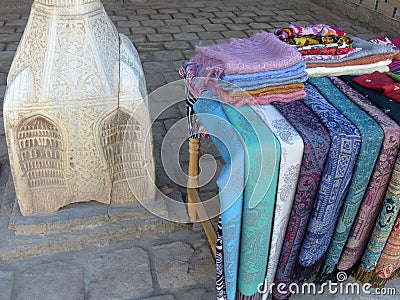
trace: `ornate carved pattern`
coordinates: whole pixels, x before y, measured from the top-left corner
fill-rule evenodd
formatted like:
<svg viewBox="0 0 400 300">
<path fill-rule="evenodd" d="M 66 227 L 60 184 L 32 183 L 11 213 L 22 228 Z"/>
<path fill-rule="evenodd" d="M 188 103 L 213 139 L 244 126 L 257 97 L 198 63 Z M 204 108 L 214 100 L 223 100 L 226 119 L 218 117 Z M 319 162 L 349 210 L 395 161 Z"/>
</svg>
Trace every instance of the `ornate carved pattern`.
<svg viewBox="0 0 400 300">
<path fill-rule="evenodd" d="M 27 26 L 27 30 L 24 34 L 22 42 L 23 47 L 19 47 L 8 77 L 8 84 L 10 84 L 18 74 L 26 68 L 30 67 L 34 75 L 34 86 L 36 95 L 38 95 L 41 88 L 43 73 L 42 75 L 44 63 L 47 43 L 46 43 L 49 33 L 49 19 L 47 16 L 32 12 L 32 15 Z"/>
<path fill-rule="evenodd" d="M 73 193 L 77 201 L 83 201 L 96 200 L 105 203 L 109 203 L 109 196 L 111 182 L 108 174 L 104 171 L 105 167 L 100 158 L 100 154 L 98 146 L 96 142 L 95 125 L 98 117 L 105 108 L 104 106 L 98 105 L 98 107 L 86 108 L 88 107 L 79 107 L 65 110 L 63 116 L 60 115 L 61 120 L 64 120 L 70 124 L 70 129 L 73 133 L 69 146 L 68 153 L 69 169 L 72 174 L 71 185 Z"/>
<path fill-rule="evenodd" d="M 85 4 L 97 1 L 95 0 L 36 0 L 36 2 L 47 5 L 58 6 L 67 6 Z"/>
<path fill-rule="evenodd" d="M 64 158 L 65 152 L 63 145 L 63 138 L 59 129 L 50 121 L 41 116 L 39 116 L 23 121 L 17 132 L 17 140 L 19 148 L 19 155 L 21 168 L 33 195 L 32 202 L 43 202 L 45 206 L 47 203 L 58 203 L 60 197 L 66 197 L 68 195 L 66 186 Z"/>
<path fill-rule="evenodd" d="M 91 98 L 100 97 L 106 95 L 106 91 L 101 79 L 90 40 L 83 21 L 77 21 L 69 20 L 67 21 L 58 21 L 57 28 L 57 37 L 54 62 L 53 67 L 51 72 L 50 89 L 50 98 L 57 99 L 69 100 L 83 98 Z"/>
<path fill-rule="evenodd" d="M 105 73 L 104 75 L 108 77 L 107 80 L 111 91 L 114 86 L 115 82 L 114 81 L 115 68 L 117 65 L 119 57 L 118 48 L 119 50 L 119 44 L 118 35 L 116 30 L 108 19 L 104 11 L 102 13 L 95 17 L 89 19 L 89 24 L 94 40 L 94 45 L 96 45 L 98 52 L 103 56 L 101 60 Z"/>
<path fill-rule="evenodd" d="M 130 200 L 139 199 L 143 199 L 146 191 L 146 168 L 145 145 L 142 127 L 140 123 L 136 120 L 132 120 L 130 115 L 119 109 L 104 120 L 101 129 L 101 136 L 104 153 L 106 158 L 109 172 L 113 179 L 112 203 L 116 201 L 124 203 Z M 133 194 L 126 180 L 133 180 L 135 184 Z"/>
</svg>

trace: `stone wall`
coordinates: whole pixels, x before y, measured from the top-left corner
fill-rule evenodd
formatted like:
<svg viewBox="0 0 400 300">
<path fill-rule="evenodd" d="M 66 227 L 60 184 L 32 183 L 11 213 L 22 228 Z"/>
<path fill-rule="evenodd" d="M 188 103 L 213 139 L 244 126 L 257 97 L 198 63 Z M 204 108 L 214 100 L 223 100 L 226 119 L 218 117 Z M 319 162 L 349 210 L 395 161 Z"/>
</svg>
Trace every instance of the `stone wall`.
<svg viewBox="0 0 400 300">
<path fill-rule="evenodd" d="M 374 0 L 312 0 L 313 2 L 321 5 L 333 10 L 341 12 L 351 19 L 354 19 L 368 24 L 381 30 L 385 35 L 393 37 L 399 35 L 400 21 L 400 0 L 388 0 L 384 1 Z"/>
</svg>

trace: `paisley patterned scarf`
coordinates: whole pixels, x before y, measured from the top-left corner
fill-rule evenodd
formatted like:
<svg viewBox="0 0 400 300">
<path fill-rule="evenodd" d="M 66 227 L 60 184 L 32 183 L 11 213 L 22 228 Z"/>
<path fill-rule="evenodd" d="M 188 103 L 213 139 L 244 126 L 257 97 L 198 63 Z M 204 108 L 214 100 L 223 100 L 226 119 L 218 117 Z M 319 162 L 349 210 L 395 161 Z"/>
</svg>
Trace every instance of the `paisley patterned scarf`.
<svg viewBox="0 0 400 300">
<path fill-rule="evenodd" d="M 293 277 L 294 271 L 310 214 L 313 207 L 322 172 L 325 164 L 331 142 L 330 137 L 328 132 L 319 119 L 309 108 L 300 101 L 296 101 L 287 104 L 279 103 L 274 103 L 274 105 L 296 130 L 302 138 L 304 143 L 304 152 L 298 181 L 294 201 L 290 215 L 289 224 L 286 231 L 275 277 L 275 283 L 278 284 L 282 283 L 287 284 L 293 282 Z M 286 299 L 290 294 L 281 294 L 274 288 L 274 296 L 278 299 Z"/>
<path fill-rule="evenodd" d="M 278 188 L 276 202 L 272 237 L 269 257 L 267 267 L 267 275 L 265 279 L 267 288 L 274 280 L 279 258 L 287 227 L 296 190 L 300 168 L 303 156 L 304 143 L 301 137 L 276 108 L 270 105 L 252 107 L 260 116 L 279 140 L 281 147 L 281 158 L 278 183 Z M 269 291 L 266 291 L 263 296 L 264 299 L 268 295 Z"/>
<path fill-rule="evenodd" d="M 302 101 L 308 106 L 318 115 L 330 133 L 331 139 L 331 146 L 327 162 L 322 177 L 316 201 L 303 243 L 300 254 L 299 260 L 301 265 L 305 267 L 310 267 L 314 265 L 322 258 L 329 246 L 341 208 L 350 184 L 351 179 L 360 148 L 361 144 L 361 138 L 359 130 L 353 124 L 325 99 L 326 98 L 343 108 L 347 103 L 343 97 L 337 99 L 337 94 L 333 92 L 335 88 L 331 82 L 326 78 L 310 80 L 314 87 L 306 83 L 306 91 L 308 96 Z"/>
</svg>

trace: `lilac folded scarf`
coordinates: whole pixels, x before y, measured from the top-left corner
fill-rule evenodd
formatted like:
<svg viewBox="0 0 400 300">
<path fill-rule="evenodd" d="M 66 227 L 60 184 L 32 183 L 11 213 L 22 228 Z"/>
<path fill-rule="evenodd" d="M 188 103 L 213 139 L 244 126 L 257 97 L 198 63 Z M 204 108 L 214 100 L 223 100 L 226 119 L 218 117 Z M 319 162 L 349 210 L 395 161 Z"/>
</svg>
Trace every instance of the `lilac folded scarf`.
<svg viewBox="0 0 400 300">
<path fill-rule="evenodd" d="M 191 61 L 195 62 L 203 66 L 201 72 L 200 76 L 207 77 L 214 76 L 218 78 L 221 73 L 230 74 L 240 74 L 261 72 L 284 69 L 297 63 L 302 60 L 301 54 L 289 45 L 279 40 L 273 33 L 260 32 L 249 38 L 241 39 L 233 38 L 230 42 L 209 46 L 200 46 L 196 47 L 197 55 L 193 57 Z"/>
</svg>

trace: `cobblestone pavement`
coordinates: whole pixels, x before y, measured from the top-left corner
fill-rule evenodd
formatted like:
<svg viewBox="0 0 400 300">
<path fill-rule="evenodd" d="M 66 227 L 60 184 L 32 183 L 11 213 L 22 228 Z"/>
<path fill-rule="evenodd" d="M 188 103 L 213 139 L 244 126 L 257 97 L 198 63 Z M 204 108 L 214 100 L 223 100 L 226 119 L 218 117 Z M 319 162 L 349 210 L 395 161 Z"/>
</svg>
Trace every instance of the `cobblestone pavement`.
<svg viewBox="0 0 400 300">
<path fill-rule="evenodd" d="M 197 225 L 196 231 L 189 225 L 184 229 L 174 232 L 124 240 L 86 248 L 82 250 L 54 253 L 0 264 L 0 299 L 150 299 L 154 300 L 191 299 L 195 300 L 214 299 L 214 264 L 208 248 L 205 236 Z M 267 1 L 191 1 L 177 2 L 161 1 L 139 2 L 128 5 L 106 5 L 106 10 L 120 32 L 126 34 L 134 43 L 137 48 L 143 65 L 149 93 L 166 84 L 179 79 L 177 70 L 182 63 L 194 55 L 194 47 L 200 43 L 204 45 L 225 41 L 231 38 L 247 37 L 260 30 L 270 31 L 285 26 L 290 22 L 302 25 L 313 23 L 325 23 L 342 27 L 349 33 L 364 38 L 379 36 L 381 31 L 350 20 L 343 16 L 319 7 L 307 0 Z M 0 7 L 0 98 L 2 102 L 6 87 L 6 77 L 29 14 L 29 7 L 6 9 Z M 186 197 L 185 188 L 174 183 L 166 176 L 159 158 L 161 144 L 168 129 L 186 114 L 183 102 L 164 112 L 155 122 L 153 126 L 157 164 L 157 185 L 171 187 L 175 200 L 184 201 Z M 0 119 L 0 160 L 8 160 L 1 112 Z M 210 141 L 204 141 L 202 151 L 218 156 Z M 187 169 L 188 158 L 184 144 L 181 159 L 182 168 Z M 204 190 L 212 194 L 216 192 L 215 182 L 211 182 Z"/>
</svg>

